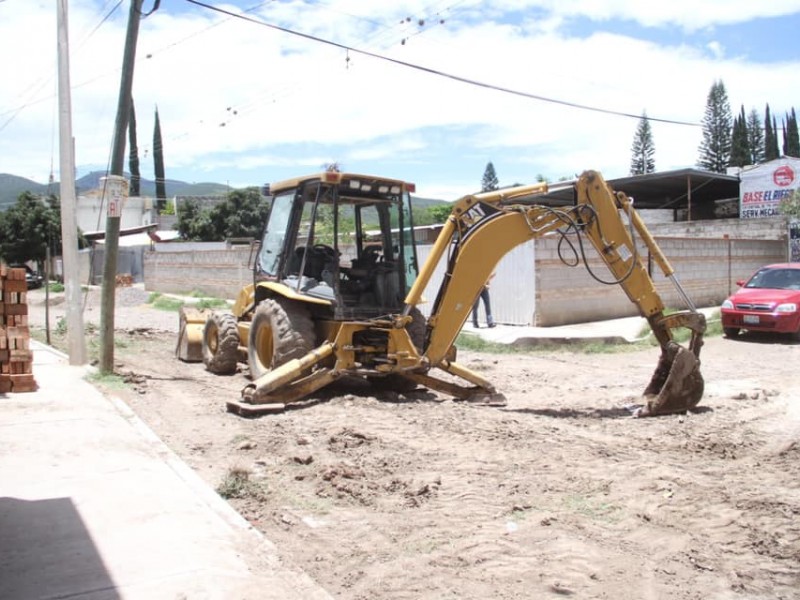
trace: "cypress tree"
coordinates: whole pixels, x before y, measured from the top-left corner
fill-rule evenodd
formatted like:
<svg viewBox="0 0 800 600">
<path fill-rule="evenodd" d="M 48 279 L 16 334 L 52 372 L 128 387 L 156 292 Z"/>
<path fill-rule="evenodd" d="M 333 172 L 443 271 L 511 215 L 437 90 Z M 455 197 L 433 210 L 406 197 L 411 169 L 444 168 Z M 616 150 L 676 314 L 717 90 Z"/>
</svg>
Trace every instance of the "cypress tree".
<svg viewBox="0 0 800 600">
<path fill-rule="evenodd" d="M 481 192 L 491 191 L 499 189 L 499 183 L 493 163 L 491 161 L 487 163 L 483 177 L 481 187 Z"/>
<path fill-rule="evenodd" d="M 798 131 L 798 125 L 795 110 L 792 106 L 791 112 L 787 113 L 786 118 L 784 148 L 784 156 L 800 157 L 800 134 Z"/>
<path fill-rule="evenodd" d="M 131 102 L 131 107 L 129 121 L 129 167 L 131 176 L 130 183 L 130 190 L 129 195 L 133 197 L 140 197 L 140 175 L 137 139 L 135 112 L 133 102 Z"/>
<path fill-rule="evenodd" d="M 654 155 L 655 149 L 652 137 L 652 131 L 645 112 L 643 112 L 637 127 L 631 149 L 632 154 L 631 158 L 630 175 L 638 175 L 655 172 L 655 167 Z"/>
<path fill-rule="evenodd" d="M 782 124 L 782 136 L 783 140 L 782 151 L 782 155 L 786 157 L 788 148 L 787 145 L 788 140 L 787 133 L 786 120 L 784 120 Z"/>
<path fill-rule="evenodd" d="M 166 185 L 164 165 L 162 139 L 159 116 L 157 107 L 156 106 L 155 115 L 154 135 L 153 144 L 154 168 L 156 182 L 156 192 L 157 206 L 159 210 L 163 210 L 166 205 Z"/>
<path fill-rule="evenodd" d="M 736 118 L 733 123 L 731 152 L 729 166 L 742 167 L 750 164 L 751 153 L 748 143 L 748 136 L 747 123 L 744 108 L 742 105 L 740 113 Z"/>
<path fill-rule="evenodd" d="M 748 115 L 747 124 L 748 146 L 751 152 L 750 163 L 754 165 L 761 163 L 764 159 L 764 132 L 762 128 L 762 122 L 757 110 L 754 107 Z"/>
<path fill-rule="evenodd" d="M 699 148 L 698 166 L 710 171 L 724 173 L 729 163 L 731 151 L 732 117 L 729 103 L 724 84 L 721 80 L 715 82 L 709 91 L 705 113 L 703 119 L 703 138 Z"/>
<path fill-rule="evenodd" d="M 777 133 L 775 125 L 775 122 L 770 113 L 769 105 L 767 103 L 765 113 L 765 127 L 764 144 L 765 148 L 764 155 L 764 161 L 769 161 L 777 159 L 779 156 Z"/>
</svg>

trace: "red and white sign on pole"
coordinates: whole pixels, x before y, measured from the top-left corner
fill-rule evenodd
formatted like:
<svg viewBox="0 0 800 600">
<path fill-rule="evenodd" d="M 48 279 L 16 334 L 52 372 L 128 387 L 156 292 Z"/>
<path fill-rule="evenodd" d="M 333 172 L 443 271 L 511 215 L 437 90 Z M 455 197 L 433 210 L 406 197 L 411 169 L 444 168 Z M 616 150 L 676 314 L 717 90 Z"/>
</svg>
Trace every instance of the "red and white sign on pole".
<svg viewBox="0 0 800 600">
<path fill-rule="evenodd" d="M 110 175 L 109 176 L 100 178 L 100 182 L 103 188 L 103 198 L 107 208 L 107 217 L 121 217 L 123 207 L 129 193 L 129 181 L 122 176 Z"/>
</svg>

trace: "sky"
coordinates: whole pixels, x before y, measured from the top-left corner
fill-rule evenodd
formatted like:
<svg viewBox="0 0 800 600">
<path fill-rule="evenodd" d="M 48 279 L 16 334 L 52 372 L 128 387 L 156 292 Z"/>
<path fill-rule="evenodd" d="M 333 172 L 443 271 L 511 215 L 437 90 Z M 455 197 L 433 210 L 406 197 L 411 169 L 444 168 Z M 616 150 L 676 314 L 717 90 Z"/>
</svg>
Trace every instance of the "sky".
<svg viewBox="0 0 800 600">
<path fill-rule="evenodd" d="M 587 169 L 600 170 L 607 179 L 629 174 L 633 139 L 643 111 L 650 119 L 658 172 L 696 165 L 708 93 L 716 80 L 724 82 L 732 112 L 757 110 L 762 119 L 767 102 L 780 125 L 785 112 L 800 108 L 800 0 L 673 0 L 664 3 L 635 0 L 248 0 L 163 0 L 140 24 L 133 87 L 142 177 L 154 179 L 152 145 L 156 106 L 161 124 L 166 177 L 189 182 L 217 182 L 240 188 L 313 173 L 334 162 L 344 171 L 387 176 L 416 183 L 418 196 L 450 200 L 478 191 L 487 163 L 492 162 L 501 186 L 573 177 Z M 59 180 L 59 137 L 57 5 L 68 5 L 71 120 L 77 175 L 108 168 L 113 140 L 126 29 L 131 5 L 128 0 L 0 0 L 0 171 L 46 183 L 51 173 Z M 157 0 L 144 0 L 145 13 L 154 8 Z"/>
</svg>

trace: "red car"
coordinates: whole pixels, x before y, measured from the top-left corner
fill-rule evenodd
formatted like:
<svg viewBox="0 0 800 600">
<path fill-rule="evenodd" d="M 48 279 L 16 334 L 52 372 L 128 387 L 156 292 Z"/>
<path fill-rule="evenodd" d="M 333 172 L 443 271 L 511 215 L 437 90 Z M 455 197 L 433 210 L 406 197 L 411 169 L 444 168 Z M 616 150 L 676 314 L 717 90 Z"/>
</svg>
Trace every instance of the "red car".
<svg viewBox="0 0 800 600">
<path fill-rule="evenodd" d="M 800 341 L 800 263 L 779 263 L 765 266 L 759 269 L 747 282 L 739 281 L 740 289 L 721 304 L 721 318 L 724 335 L 728 337 L 735 337 L 742 330 L 791 334 L 794 339 Z"/>
</svg>

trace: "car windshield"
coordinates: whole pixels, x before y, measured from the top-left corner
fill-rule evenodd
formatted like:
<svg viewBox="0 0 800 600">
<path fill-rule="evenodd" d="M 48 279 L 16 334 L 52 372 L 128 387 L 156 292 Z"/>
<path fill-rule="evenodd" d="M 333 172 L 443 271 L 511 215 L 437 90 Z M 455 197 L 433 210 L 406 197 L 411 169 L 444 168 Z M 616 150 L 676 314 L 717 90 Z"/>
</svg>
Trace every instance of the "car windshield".
<svg viewBox="0 0 800 600">
<path fill-rule="evenodd" d="M 774 269 L 763 269 L 755 274 L 747 283 L 745 287 L 750 288 L 789 289 L 800 290 L 800 269 L 776 268 Z"/>
</svg>

